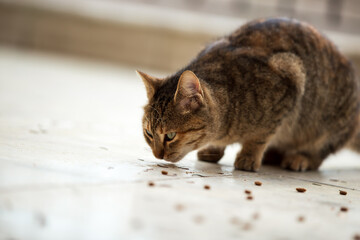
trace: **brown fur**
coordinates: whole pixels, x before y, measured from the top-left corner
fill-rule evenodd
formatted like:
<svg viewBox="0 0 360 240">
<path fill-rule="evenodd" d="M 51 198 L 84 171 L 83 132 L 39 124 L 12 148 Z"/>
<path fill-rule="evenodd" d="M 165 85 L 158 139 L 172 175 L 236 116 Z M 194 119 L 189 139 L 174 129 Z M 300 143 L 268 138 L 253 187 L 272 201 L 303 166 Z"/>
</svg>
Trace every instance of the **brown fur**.
<svg viewBox="0 0 360 240">
<path fill-rule="evenodd" d="M 355 137 L 359 123 L 359 83 L 355 80 L 353 70 L 349 62 L 328 39 L 311 26 L 294 20 L 284 19 L 270 19 L 250 22 L 229 35 L 205 47 L 191 63 L 173 75 L 163 79 L 158 79 L 139 72 L 146 86 L 149 102 L 144 109 L 143 125 L 145 139 L 151 147 L 155 157 L 173 162 L 178 161 L 190 151 L 202 148 L 198 153 L 198 158 L 205 161 L 216 162 L 220 160 L 227 145 L 235 143 L 242 143 L 242 150 L 236 155 L 235 168 L 250 171 L 257 171 L 263 162 L 276 162 L 285 168 L 297 171 L 317 169 L 326 157 L 347 145 L 359 151 L 360 147 L 360 137 Z M 168 139 L 166 134 L 172 132 L 177 133 L 174 139 Z"/>
</svg>

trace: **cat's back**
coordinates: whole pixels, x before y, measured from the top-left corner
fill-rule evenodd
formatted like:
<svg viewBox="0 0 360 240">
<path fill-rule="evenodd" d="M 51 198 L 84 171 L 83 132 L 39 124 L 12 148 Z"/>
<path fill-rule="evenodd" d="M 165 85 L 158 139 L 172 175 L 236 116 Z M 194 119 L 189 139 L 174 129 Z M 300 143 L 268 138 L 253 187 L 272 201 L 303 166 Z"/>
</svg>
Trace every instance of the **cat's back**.
<svg viewBox="0 0 360 240">
<path fill-rule="evenodd" d="M 322 85 L 322 89 L 327 88 L 326 86 L 341 86 L 349 82 L 353 89 L 358 87 L 353 75 L 354 71 L 350 62 L 337 48 L 329 39 L 309 24 L 292 19 L 284 18 L 273 18 L 271 19 L 261 19 L 250 22 L 244 25 L 235 31 L 226 38 L 233 49 L 257 49 L 261 51 L 254 51 L 261 53 L 262 59 L 266 62 L 268 58 L 277 53 L 285 52 L 292 53 L 299 57 L 302 61 L 305 68 L 307 81 L 307 88 L 315 86 Z M 335 95 L 335 92 L 331 92 L 330 95 Z M 335 75 L 343 75 L 337 77 Z"/>
<path fill-rule="evenodd" d="M 323 35 L 313 27 L 310 25 L 293 19 L 283 18 L 274 18 L 270 19 L 261 19 L 250 22 L 244 25 L 227 37 L 234 47 L 250 47 L 261 48 L 267 51 L 268 55 L 274 52 L 290 51 L 300 55 L 317 52 L 314 50 L 319 50 L 325 48 L 332 48 L 329 50 L 335 50 L 333 44 Z"/>
</svg>

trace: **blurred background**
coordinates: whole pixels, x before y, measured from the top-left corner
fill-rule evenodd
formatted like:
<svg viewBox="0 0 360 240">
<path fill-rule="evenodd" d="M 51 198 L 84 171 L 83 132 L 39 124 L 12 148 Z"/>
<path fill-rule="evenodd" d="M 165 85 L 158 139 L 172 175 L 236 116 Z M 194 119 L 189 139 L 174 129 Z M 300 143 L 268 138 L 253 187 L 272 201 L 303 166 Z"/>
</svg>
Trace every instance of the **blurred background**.
<svg viewBox="0 0 360 240">
<path fill-rule="evenodd" d="M 329 36 L 339 47 L 346 54 L 358 63 L 360 48 L 360 1 L 355 0 L 221 0 L 84 0 L 0 0 L 0 45 L 26 49 L 55 52 L 70 55 L 104 60 L 118 64 L 139 68 L 148 68 L 162 70 L 168 72 L 176 70 L 189 61 L 199 50 L 206 43 L 217 37 L 228 33 L 250 19 L 261 17 L 286 16 L 295 18 L 309 22 Z"/>
</svg>

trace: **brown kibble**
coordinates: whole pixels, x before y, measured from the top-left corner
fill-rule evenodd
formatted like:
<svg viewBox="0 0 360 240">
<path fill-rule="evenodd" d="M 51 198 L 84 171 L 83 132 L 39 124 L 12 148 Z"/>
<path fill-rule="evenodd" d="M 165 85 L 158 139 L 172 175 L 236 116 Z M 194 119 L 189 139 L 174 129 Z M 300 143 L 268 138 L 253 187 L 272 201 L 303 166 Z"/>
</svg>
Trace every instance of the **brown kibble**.
<svg viewBox="0 0 360 240">
<path fill-rule="evenodd" d="M 237 225 L 241 224 L 241 220 L 240 219 L 236 217 L 232 217 L 230 220 L 230 223 L 236 225 Z"/>
<path fill-rule="evenodd" d="M 199 224 L 203 223 L 204 219 L 203 216 L 197 215 L 199 216 L 195 216 L 194 218 L 194 222 L 198 224 Z"/>
<path fill-rule="evenodd" d="M 343 207 L 340 208 L 340 211 L 345 212 L 349 211 L 348 210 L 348 208 L 343 206 Z"/>
<path fill-rule="evenodd" d="M 152 187 L 153 186 L 155 185 L 154 182 L 148 182 L 148 186 Z"/>
<path fill-rule="evenodd" d="M 176 206 L 175 204 L 175 208 L 177 211 L 181 211 L 184 210 L 184 206 L 181 204 L 177 204 Z"/>
<path fill-rule="evenodd" d="M 209 190 L 210 190 L 210 186 L 208 185 L 204 185 L 204 189 Z"/>
<path fill-rule="evenodd" d="M 247 196 L 247 200 L 253 200 L 253 196 Z"/>
<path fill-rule="evenodd" d="M 360 240 L 360 234 L 355 234 L 357 235 L 354 235 L 353 239 L 356 240 Z"/>
<path fill-rule="evenodd" d="M 248 190 L 243 191 L 247 194 L 251 194 L 251 192 L 252 191 Z"/>
<path fill-rule="evenodd" d="M 339 190 L 339 194 L 342 195 L 347 195 L 347 192 L 342 190 Z"/>
<path fill-rule="evenodd" d="M 297 192 L 301 192 L 302 193 L 306 192 L 306 189 L 304 188 L 296 188 Z"/>
<path fill-rule="evenodd" d="M 299 221 L 297 222 L 304 222 L 305 218 L 303 216 L 299 216 L 297 220 Z"/>
<path fill-rule="evenodd" d="M 261 186 L 262 184 L 262 182 L 258 181 L 256 181 L 253 183 L 257 186 Z"/>
<path fill-rule="evenodd" d="M 245 223 L 243 227 L 243 230 L 250 230 L 252 227 L 253 226 L 249 223 Z"/>
<path fill-rule="evenodd" d="M 160 172 L 164 175 L 167 175 L 169 173 L 167 171 L 163 170 Z"/>
</svg>

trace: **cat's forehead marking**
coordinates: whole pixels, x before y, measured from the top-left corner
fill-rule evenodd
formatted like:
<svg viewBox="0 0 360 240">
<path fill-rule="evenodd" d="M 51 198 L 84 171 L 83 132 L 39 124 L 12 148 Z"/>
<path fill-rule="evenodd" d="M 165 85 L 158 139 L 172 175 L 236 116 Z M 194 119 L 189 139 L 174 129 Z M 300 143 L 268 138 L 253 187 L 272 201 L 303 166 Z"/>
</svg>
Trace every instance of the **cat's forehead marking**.
<svg viewBox="0 0 360 240">
<path fill-rule="evenodd" d="M 158 126 L 156 130 L 156 132 L 158 132 L 160 134 L 164 134 L 163 127 L 162 126 Z"/>
<path fill-rule="evenodd" d="M 165 135 L 164 134 L 163 128 L 159 126 L 160 127 L 157 127 L 155 131 L 159 138 L 160 142 L 164 142 Z"/>
</svg>

